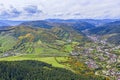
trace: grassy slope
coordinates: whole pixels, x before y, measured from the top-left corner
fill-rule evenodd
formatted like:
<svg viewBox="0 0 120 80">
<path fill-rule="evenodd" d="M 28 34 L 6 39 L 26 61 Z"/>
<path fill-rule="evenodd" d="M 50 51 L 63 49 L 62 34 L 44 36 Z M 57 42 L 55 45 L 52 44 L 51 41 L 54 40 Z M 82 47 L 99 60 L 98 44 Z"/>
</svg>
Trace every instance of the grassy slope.
<svg viewBox="0 0 120 80">
<path fill-rule="evenodd" d="M 10 49 L 15 43 L 15 38 L 11 36 L 5 35 L 7 36 L 1 36 L 0 34 L 0 41 L 1 47 L 4 47 L 4 49 Z M 7 46 L 6 47 L 6 45 L 7 45 Z"/>
<path fill-rule="evenodd" d="M 15 27 L 14 30 L 7 32 L 5 32 L 6 34 L 0 36 L 0 38 L 6 36 L 3 41 L 0 41 L 2 46 L 0 46 L 1 49 L 2 47 L 2 51 L 0 48 L 1 54 L 8 53 L 7 50 L 8 52 L 11 48 L 12 50 L 11 52 L 14 51 L 14 54 L 18 56 L 13 56 L 4 58 L 0 58 L 0 61 L 8 61 L 25 60 L 36 60 L 46 62 L 50 64 L 53 64 L 53 66 L 60 67 L 65 67 L 62 65 L 57 63 L 55 59 L 54 60 L 54 56 L 65 56 L 69 54 L 73 49 L 74 51 L 74 46 L 76 45 L 76 41 L 82 40 L 83 38 L 83 36 L 72 29 L 69 29 L 64 26 L 62 27 L 49 29 L 45 29 L 28 27 L 24 27 L 20 26 L 22 27 Z M 59 59 L 64 59 L 63 57 L 59 57 Z M 42 56 L 50 56 L 48 57 L 40 57 Z M 72 42 L 69 42 L 69 40 L 72 40 Z M 3 47 L 3 43 L 6 43 L 4 45 Z M 8 33 L 10 32 L 11 34 Z M 9 34 L 8 36 L 6 35 Z M 7 43 L 6 42 L 7 40 Z M 12 44 L 9 44 L 10 43 Z M 6 50 L 3 50 L 4 49 Z"/>
<path fill-rule="evenodd" d="M 60 56 L 58 55 L 64 56 L 66 55 L 73 50 L 72 48 L 72 44 L 76 44 L 75 43 L 69 44 L 64 45 L 65 44 L 65 42 L 61 40 L 57 40 L 56 43 L 56 44 L 63 45 L 65 46 L 63 46 L 63 50 L 61 52 L 58 50 L 53 48 L 55 47 L 57 47 L 50 44 L 43 43 L 41 42 L 40 44 L 40 41 L 38 45 L 36 41 L 36 43 L 34 43 L 34 52 L 29 54 L 20 54 L 17 56 L 13 56 L 2 58 L 0 58 L 0 61 L 13 61 L 28 60 L 36 60 L 45 62 L 51 64 L 56 67 L 59 67 L 64 68 L 64 65 L 57 63 L 54 57 L 40 57 L 43 56 L 54 56 L 54 54 Z M 0 36 L 0 42 L 1 44 L 0 49 L 4 49 L 6 52 L 6 48 L 8 50 L 15 45 L 15 41 L 16 42 L 14 38 L 10 36 L 4 35 L 6 36 Z M 63 57 L 57 57 L 58 60 L 65 60 L 65 58 Z M 25 46 L 26 46 L 30 43 L 26 43 Z M 29 51 L 29 47 L 27 50 Z"/>
<path fill-rule="evenodd" d="M 39 57 L 33 58 L 35 57 L 30 57 L 30 55 L 25 56 L 24 57 L 22 56 L 14 56 L 10 57 L 0 58 L 0 61 L 16 61 L 29 60 L 34 60 L 46 62 L 46 63 L 51 64 L 55 67 L 59 67 L 64 68 L 64 65 L 57 63 L 57 62 L 54 57 Z M 58 60 L 62 60 L 62 61 L 66 59 L 63 57 L 57 57 Z M 28 58 L 28 56 L 29 56 L 29 57 Z"/>
</svg>

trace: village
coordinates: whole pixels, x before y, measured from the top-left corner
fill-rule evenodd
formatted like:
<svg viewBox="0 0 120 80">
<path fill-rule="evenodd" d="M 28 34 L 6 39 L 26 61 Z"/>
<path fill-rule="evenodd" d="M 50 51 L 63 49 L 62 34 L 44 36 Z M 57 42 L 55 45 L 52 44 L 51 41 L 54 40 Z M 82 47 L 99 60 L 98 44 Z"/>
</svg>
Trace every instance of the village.
<svg viewBox="0 0 120 80">
<path fill-rule="evenodd" d="M 94 43 L 88 44 L 87 43 L 84 47 L 82 46 L 78 46 L 78 48 L 79 48 L 77 52 L 75 51 L 71 52 L 72 57 L 73 56 L 77 56 L 79 58 L 77 59 L 83 62 L 90 68 L 94 70 L 95 70 L 95 74 L 98 75 L 106 76 L 111 77 L 112 80 L 120 80 L 120 54 L 119 56 L 120 52 L 120 45 L 117 46 L 112 44 L 107 43 L 105 40 L 98 40 L 98 37 L 92 36 L 88 36 L 88 38 L 90 38 L 93 42 L 94 40 Z"/>
</svg>

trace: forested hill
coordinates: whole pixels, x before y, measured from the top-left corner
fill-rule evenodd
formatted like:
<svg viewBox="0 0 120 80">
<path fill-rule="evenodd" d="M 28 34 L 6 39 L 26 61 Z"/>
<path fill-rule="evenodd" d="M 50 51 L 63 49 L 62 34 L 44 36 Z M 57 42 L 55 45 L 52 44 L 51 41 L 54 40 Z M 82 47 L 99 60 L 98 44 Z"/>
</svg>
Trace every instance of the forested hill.
<svg viewBox="0 0 120 80">
<path fill-rule="evenodd" d="M 52 67 L 52 65 L 42 62 L 38 61 L 16 61 L 10 62 L 4 61 L 2 62 L 1 60 L 0 65 L 0 80 L 105 80 L 105 78 L 99 76 L 91 75 L 76 74 L 72 72 L 65 69 L 60 68 Z"/>
<path fill-rule="evenodd" d="M 102 35 L 116 33 L 120 33 L 120 21 L 115 21 L 117 22 L 113 22 L 100 26 L 101 27 L 97 27 L 95 28 L 90 30 L 91 33 L 94 34 Z"/>
<path fill-rule="evenodd" d="M 94 34 L 100 36 L 108 36 L 106 37 L 108 42 L 115 44 L 120 44 L 120 21 L 114 21 L 116 22 L 112 22 L 99 27 L 89 30 L 90 35 L 91 34 Z"/>
<path fill-rule="evenodd" d="M 22 25 L 11 27 L 7 29 L 0 30 L 0 44 L 1 46 L 0 51 L 1 55 L 0 56 L 6 56 L 17 55 L 17 53 L 23 54 L 32 53 L 39 55 L 56 55 L 58 56 L 63 55 L 61 56 L 67 55 L 73 50 L 76 48 L 72 46 L 75 46 L 79 44 L 79 43 L 83 44 L 85 42 L 90 40 L 87 37 L 81 33 L 81 31 L 77 31 L 71 26 L 67 26 L 63 24 L 52 24 L 52 27 L 50 28 L 47 27 L 48 24 L 44 23 L 46 25 L 40 24 L 44 26 L 42 27 L 34 27 L 33 25 L 29 26 Z M 37 25 L 36 23 L 40 23 L 39 22 L 35 22 L 35 23 Z M 4 45 L 5 44 L 7 45 Z M 40 54 L 37 54 L 38 53 Z"/>
<path fill-rule="evenodd" d="M 47 29 L 54 27 L 58 27 L 59 26 L 60 27 L 65 26 L 63 27 L 68 27 L 68 26 L 73 28 L 73 29 L 81 31 L 82 30 L 94 28 L 95 26 L 89 23 L 81 21 L 72 21 L 74 22 L 68 21 L 55 21 L 57 22 L 53 21 L 48 21 L 50 20 L 46 21 L 47 20 L 43 21 L 42 20 L 38 21 L 35 21 L 25 22 L 19 25 L 22 26 L 29 26 L 43 28 L 49 28 Z"/>
</svg>

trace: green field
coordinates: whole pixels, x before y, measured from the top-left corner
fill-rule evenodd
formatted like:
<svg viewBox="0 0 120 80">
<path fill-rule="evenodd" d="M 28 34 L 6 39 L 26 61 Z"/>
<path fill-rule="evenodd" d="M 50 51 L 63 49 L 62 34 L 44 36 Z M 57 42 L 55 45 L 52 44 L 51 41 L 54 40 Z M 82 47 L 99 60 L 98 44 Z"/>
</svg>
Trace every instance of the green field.
<svg viewBox="0 0 120 80">
<path fill-rule="evenodd" d="M 54 57 L 38 57 L 34 58 L 33 55 L 31 55 L 32 57 L 29 56 L 28 58 L 27 56 L 29 55 L 26 55 L 26 58 L 24 55 L 24 57 L 22 56 L 14 56 L 10 57 L 0 58 L 0 61 L 16 61 L 29 60 L 35 60 L 45 62 L 49 64 L 52 64 L 52 66 L 57 67 L 59 67 L 64 68 L 65 66 L 61 64 L 60 64 L 56 61 Z M 66 60 L 65 57 L 57 57 L 57 60 L 61 61 L 65 61 Z"/>
</svg>

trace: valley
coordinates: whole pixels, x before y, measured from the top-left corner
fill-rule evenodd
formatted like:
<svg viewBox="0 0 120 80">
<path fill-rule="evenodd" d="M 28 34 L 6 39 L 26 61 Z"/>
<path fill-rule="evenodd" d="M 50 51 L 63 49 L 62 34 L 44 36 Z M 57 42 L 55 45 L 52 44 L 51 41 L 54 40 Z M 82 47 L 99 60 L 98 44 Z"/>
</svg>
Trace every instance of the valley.
<svg viewBox="0 0 120 80">
<path fill-rule="evenodd" d="M 79 21 L 75 22 L 73 19 L 73 22 L 65 21 L 60 21 L 55 22 L 49 21 L 35 21 L 25 22 L 17 26 L 12 26 L 6 29 L 1 29 L 0 32 L 0 62 L 8 61 L 8 62 L 32 60 L 33 61 L 41 61 L 50 64 L 54 67 L 59 68 L 64 68 L 65 70 L 69 70 L 74 73 L 77 74 L 81 75 L 88 76 L 96 77 L 95 80 L 119 80 L 120 63 L 120 47 L 119 43 L 112 43 L 107 40 L 112 36 L 114 36 L 115 30 L 111 29 L 110 33 L 105 33 L 106 29 L 103 33 L 98 31 L 103 31 L 103 29 L 105 28 L 96 26 L 87 22 L 83 22 Z M 116 25 L 118 29 L 120 26 L 118 22 L 114 22 L 116 23 L 107 23 L 108 26 L 112 26 Z M 114 42 L 119 42 L 119 38 Z M 120 34 L 117 30 L 116 35 Z M 88 78 L 84 79 L 82 80 L 88 80 L 86 79 Z M 107 36 L 105 35 L 109 35 L 109 37 Z M 102 29 L 102 30 L 99 29 L 103 28 Z"/>
</svg>

